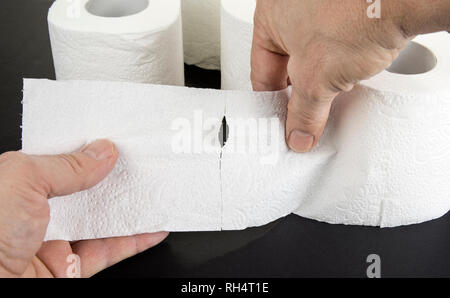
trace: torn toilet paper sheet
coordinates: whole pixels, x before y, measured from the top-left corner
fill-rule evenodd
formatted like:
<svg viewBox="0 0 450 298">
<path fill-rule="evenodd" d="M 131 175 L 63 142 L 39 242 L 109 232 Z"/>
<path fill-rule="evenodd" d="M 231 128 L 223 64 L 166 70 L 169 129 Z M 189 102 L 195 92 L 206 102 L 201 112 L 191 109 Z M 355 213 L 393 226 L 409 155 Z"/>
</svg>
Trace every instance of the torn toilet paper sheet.
<svg viewBox="0 0 450 298">
<path fill-rule="evenodd" d="M 54 154 L 71 152 L 96 139 L 107 138 L 117 145 L 120 160 L 111 174 L 94 188 L 69 196 L 51 199 L 51 218 L 46 236 L 47 240 L 60 239 L 73 240 L 119 236 L 158 231 L 192 231 L 241 229 L 264 224 L 294 212 L 303 216 L 332 223 L 383 226 L 395 226 L 421 222 L 443 216 L 450 208 L 450 120 L 450 92 L 434 92 L 418 96 L 390 94 L 359 85 L 336 100 L 323 138 L 311 153 L 298 154 L 288 150 L 284 138 L 284 123 L 289 91 L 256 93 L 243 91 L 225 91 L 115 82 L 81 81 L 58 81 L 27 79 L 24 83 L 23 116 L 23 152 L 31 154 Z M 222 149 L 218 136 L 224 114 L 228 124 L 228 140 Z"/>
</svg>

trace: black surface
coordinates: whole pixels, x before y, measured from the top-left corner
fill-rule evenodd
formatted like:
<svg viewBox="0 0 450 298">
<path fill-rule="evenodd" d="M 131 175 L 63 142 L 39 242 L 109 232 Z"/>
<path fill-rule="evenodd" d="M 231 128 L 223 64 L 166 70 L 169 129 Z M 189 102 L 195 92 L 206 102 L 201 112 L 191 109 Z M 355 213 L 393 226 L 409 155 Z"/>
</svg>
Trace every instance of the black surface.
<svg viewBox="0 0 450 298">
<path fill-rule="evenodd" d="M 382 277 L 450 277 L 450 213 L 442 218 L 422 224 L 388 229 L 324 224 L 295 216 L 289 216 L 263 227 L 248 229 L 243 231 L 225 232 L 172 233 L 164 243 L 137 256 L 127 260 L 102 272 L 98 277 L 307 277 L 365 277 L 367 256 L 374 253 L 380 255 Z M 0 152 L 20 149 L 21 95 L 23 77 L 54 78 L 46 20 L 46 12 L 52 0 L 12 0 L 3 2 L 0 12 L 1 37 L 0 58 Z M 193 67 L 186 67 L 186 81 L 189 86 L 218 88 L 220 84 L 220 72 L 206 71 Z"/>
</svg>

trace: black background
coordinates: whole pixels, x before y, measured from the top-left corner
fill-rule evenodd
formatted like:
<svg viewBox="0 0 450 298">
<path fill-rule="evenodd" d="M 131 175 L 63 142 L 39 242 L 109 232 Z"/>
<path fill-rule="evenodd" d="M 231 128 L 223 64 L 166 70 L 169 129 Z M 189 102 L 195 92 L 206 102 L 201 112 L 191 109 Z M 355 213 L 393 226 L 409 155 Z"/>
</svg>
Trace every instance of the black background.
<svg viewBox="0 0 450 298">
<path fill-rule="evenodd" d="M 370 227 L 331 225 L 314 221 L 291 215 L 265 226 L 241 231 L 182 233 L 173 233 L 160 245 L 110 268 L 97 275 L 99 277 L 366 277 L 366 256 L 374 253 L 380 255 L 382 277 L 450 277 L 450 213 L 441 218 L 427 223 L 403 227 L 382 229 Z M 47 28 L 46 15 L 52 0 L 3 0 L 0 12 L 0 152 L 21 149 L 21 113 L 22 77 L 55 79 Z M 185 67 L 187 86 L 220 88 L 220 73 L 216 71 L 207 71 L 194 67 Z"/>
</svg>

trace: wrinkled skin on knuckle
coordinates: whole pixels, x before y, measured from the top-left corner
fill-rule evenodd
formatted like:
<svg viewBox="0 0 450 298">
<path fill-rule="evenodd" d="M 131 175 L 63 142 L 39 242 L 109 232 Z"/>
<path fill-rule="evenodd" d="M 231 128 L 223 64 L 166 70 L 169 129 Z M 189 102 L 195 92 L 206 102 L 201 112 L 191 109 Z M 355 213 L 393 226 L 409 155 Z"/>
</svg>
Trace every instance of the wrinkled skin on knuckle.
<svg viewBox="0 0 450 298">
<path fill-rule="evenodd" d="M 366 44 L 363 46 L 353 46 L 351 47 L 341 43 L 332 45 L 333 50 L 324 55 L 324 62 L 321 68 L 322 75 L 320 79 L 323 86 L 327 87 L 326 89 L 330 90 L 336 93 L 341 92 L 347 92 L 351 90 L 354 85 L 379 73 L 389 67 L 400 51 L 397 49 L 388 50 L 376 44 Z"/>
<path fill-rule="evenodd" d="M 388 67 L 411 38 L 406 38 L 395 24 L 389 17 L 379 20 L 369 19 L 366 14 L 367 4 L 363 2 L 356 2 L 352 0 L 335 1 L 313 0 L 298 1 L 292 0 L 283 0 L 267 15 L 279 15 L 269 24 L 272 39 L 284 47 L 291 57 L 295 56 L 305 61 L 311 66 L 295 72 L 303 71 L 311 78 L 321 71 L 320 64 L 330 60 L 335 61 L 332 69 L 337 76 L 333 78 L 333 71 L 331 71 L 330 84 L 337 91 L 349 91 L 354 83 L 368 78 L 380 72 Z"/>
<path fill-rule="evenodd" d="M 305 101 L 310 106 L 316 106 L 325 104 L 329 104 L 332 99 L 340 90 L 333 90 L 330 86 L 330 82 L 333 78 L 332 69 L 335 67 L 327 61 L 333 61 L 328 58 L 330 54 L 326 53 L 321 56 L 308 57 L 307 62 L 293 63 L 288 66 L 291 81 L 293 85 L 293 92 L 297 93 L 298 97 Z"/>
<path fill-rule="evenodd" d="M 71 154 L 62 154 L 57 156 L 59 157 L 58 161 L 62 163 L 63 163 L 63 168 L 69 168 L 72 172 L 78 176 L 83 174 L 85 166 L 82 160 L 78 158 Z"/>
<path fill-rule="evenodd" d="M 377 45 L 373 45 L 372 47 L 368 47 L 358 52 L 346 56 L 345 58 L 343 53 L 341 61 L 345 63 L 343 68 L 339 70 L 342 74 L 344 80 L 355 83 L 369 78 L 381 72 L 390 66 L 391 64 L 401 51 L 396 49 L 390 50 L 385 49 Z"/>
<path fill-rule="evenodd" d="M 321 131 L 328 116 L 328 109 L 320 108 L 325 105 L 329 105 L 330 100 L 318 101 L 311 97 L 309 98 L 303 97 L 304 102 L 302 103 L 297 100 L 290 100 L 288 103 L 288 109 L 293 116 L 294 114 L 297 121 L 301 122 L 303 128 L 310 132 L 317 133 Z M 304 106 L 308 106 L 307 110 Z"/>
<path fill-rule="evenodd" d="M 57 158 L 52 161 L 55 162 L 54 168 L 65 173 L 60 177 L 66 177 L 61 182 L 62 184 L 69 183 L 77 185 L 77 188 L 72 191 L 76 192 L 87 188 L 90 180 L 90 175 L 94 175 L 92 174 L 95 173 L 97 167 L 101 166 L 101 163 L 92 163 L 74 154 L 59 154 Z M 52 189 L 49 189 L 49 195 L 54 196 Z M 67 181 L 69 179 L 72 181 Z"/>
</svg>

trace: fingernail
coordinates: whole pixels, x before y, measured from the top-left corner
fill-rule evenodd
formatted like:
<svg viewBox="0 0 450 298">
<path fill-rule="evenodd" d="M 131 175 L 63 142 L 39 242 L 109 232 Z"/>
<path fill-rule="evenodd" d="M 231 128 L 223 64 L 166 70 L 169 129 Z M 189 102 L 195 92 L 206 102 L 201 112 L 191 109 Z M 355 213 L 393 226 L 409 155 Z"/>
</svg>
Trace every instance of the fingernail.
<svg viewBox="0 0 450 298">
<path fill-rule="evenodd" d="M 297 152 L 306 152 L 310 151 L 313 145 L 314 140 L 314 136 L 310 134 L 297 130 L 293 130 L 290 134 L 288 141 L 289 147 L 293 150 Z"/>
<path fill-rule="evenodd" d="M 83 148 L 81 151 L 82 152 L 93 158 L 97 160 L 105 160 L 109 158 L 113 155 L 113 146 L 111 142 L 106 140 L 97 140 Z"/>
</svg>

